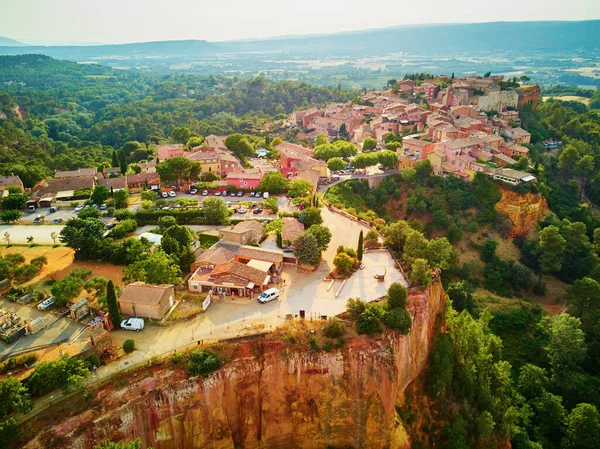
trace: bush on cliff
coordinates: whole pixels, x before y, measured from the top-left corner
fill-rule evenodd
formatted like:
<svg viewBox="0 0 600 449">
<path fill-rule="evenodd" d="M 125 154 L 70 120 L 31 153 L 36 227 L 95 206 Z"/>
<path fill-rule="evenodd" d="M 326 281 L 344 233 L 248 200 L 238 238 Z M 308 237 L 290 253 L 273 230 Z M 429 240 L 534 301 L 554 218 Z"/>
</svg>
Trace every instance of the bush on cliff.
<svg viewBox="0 0 600 449">
<path fill-rule="evenodd" d="M 336 318 L 330 318 L 325 326 L 324 331 L 324 336 L 331 338 L 338 338 L 343 336 L 345 332 L 344 323 L 343 325 L 342 321 Z"/>
<path fill-rule="evenodd" d="M 374 335 L 383 331 L 383 327 L 381 321 L 383 314 L 381 307 L 375 303 L 367 304 L 366 309 L 361 313 L 356 322 L 356 329 L 359 334 Z"/>
<path fill-rule="evenodd" d="M 221 360 L 217 356 L 217 355 L 209 351 L 203 350 L 196 350 L 190 353 L 190 359 L 188 367 L 188 372 L 193 376 L 201 376 L 206 377 L 214 371 L 220 368 L 221 364 Z"/>
<path fill-rule="evenodd" d="M 408 334 L 412 325 L 412 319 L 410 314 L 407 310 L 399 308 L 395 308 L 386 312 L 384 319 L 387 327 L 394 330 L 398 330 L 404 335 Z"/>
</svg>

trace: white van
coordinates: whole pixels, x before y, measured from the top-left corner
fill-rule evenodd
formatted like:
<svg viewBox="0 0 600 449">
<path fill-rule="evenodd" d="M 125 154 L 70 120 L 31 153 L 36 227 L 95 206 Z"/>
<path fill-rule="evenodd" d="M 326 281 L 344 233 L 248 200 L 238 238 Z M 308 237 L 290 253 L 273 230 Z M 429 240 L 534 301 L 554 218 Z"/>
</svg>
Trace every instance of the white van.
<svg viewBox="0 0 600 449">
<path fill-rule="evenodd" d="M 123 320 L 121 323 L 121 328 L 125 330 L 134 330 L 139 332 L 140 331 L 144 329 L 144 320 L 141 318 L 131 318 L 127 320 Z"/>
<path fill-rule="evenodd" d="M 264 192 L 263 194 L 263 198 L 266 199 L 269 197 L 269 192 Z"/>
<path fill-rule="evenodd" d="M 265 291 L 258 296 L 258 302 L 263 303 L 263 304 L 273 300 L 279 297 L 280 295 L 280 291 L 276 288 L 272 288 Z"/>
</svg>

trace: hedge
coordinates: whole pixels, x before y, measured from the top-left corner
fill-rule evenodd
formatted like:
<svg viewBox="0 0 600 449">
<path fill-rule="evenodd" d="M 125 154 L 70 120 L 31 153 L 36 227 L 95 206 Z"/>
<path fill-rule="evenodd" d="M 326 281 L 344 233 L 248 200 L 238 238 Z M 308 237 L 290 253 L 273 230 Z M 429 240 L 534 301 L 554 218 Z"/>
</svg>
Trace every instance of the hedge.
<svg viewBox="0 0 600 449">
<path fill-rule="evenodd" d="M 199 225 L 206 224 L 212 224 L 214 223 L 209 223 L 205 220 L 203 211 L 200 209 L 188 209 L 186 210 L 146 210 L 148 211 L 141 210 L 135 213 L 135 218 L 139 226 L 158 224 L 158 218 L 165 216 L 171 216 L 175 217 L 179 225 L 186 225 L 195 224 Z"/>
</svg>

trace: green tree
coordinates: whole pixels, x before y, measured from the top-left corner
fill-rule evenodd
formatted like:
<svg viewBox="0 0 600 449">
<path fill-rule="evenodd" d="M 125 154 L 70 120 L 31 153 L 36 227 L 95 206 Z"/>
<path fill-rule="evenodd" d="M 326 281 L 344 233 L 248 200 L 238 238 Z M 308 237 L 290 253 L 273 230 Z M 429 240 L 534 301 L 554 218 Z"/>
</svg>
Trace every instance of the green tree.
<svg viewBox="0 0 600 449">
<path fill-rule="evenodd" d="M 377 140 L 371 137 L 367 137 L 363 142 L 363 147 L 362 145 L 363 150 L 369 151 L 374 150 L 377 146 Z"/>
<path fill-rule="evenodd" d="M 210 351 L 204 350 L 193 350 L 190 355 L 190 359 L 188 367 L 188 372 L 193 376 L 198 376 L 207 377 L 210 374 L 221 367 L 221 361 L 217 355 Z"/>
<path fill-rule="evenodd" d="M 190 138 L 191 138 L 192 134 L 190 130 L 187 126 L 182 126 L 175 128 L 172 133 L 172 137 L 175 142 L 182 144 L 186 144 Z"/>
<path fill-rule="evenodd" d="M 327 165 L 328 169 L 331 171 L 339 171 L 345 169 L 346 165 L 346 162 L 340 157 L 333 157 L 328 160 Z"/>
<path fill-rule="evenodd" d="M 235 134 L 231 134 L 226 138 L 225 143 L 226 147 L 231 151 L 238 156 L 251 156 L 253 153 L 253 148 L 246 138 L 240 134 L 236 133 Z M 275 140 L 272 145 L 275 146 Z"/>
<path fill-rule="evenodd" d="M 229 223 L 229 219 L 230 215 L 229 209 L 226 204 L 222 199 L 218 198 L 208 198 L 203 201 L 203 206 L 202 210 L 207 223 L 212 224 L 224 225 Z"/>
<path fill-rule="evenodd" d="M 61 280 L 57 281 L 52 285 L 51 289 L 52 297 L 53 295 L 56 307 L 62 307 L 68 304 L 70 300 L 75 298 L 81 291 L 83 287 L 83 283 L 82 279 L 76 276 L 69 275 Z"/>
<path fill-rule="evenodd" d="M 357 247 L 357 258 L 359 262 L 362 262 L 363 256 L 363 238 L 364 240 L 363 234 L 363 230 L 361 230 L 359 234 L 358 242 Z"/>
<path fill-rule="evenodd" d="M 388 150 L 384 150 L 377 153 L 379 163 L 385 167 L 394 168 L 398 166 L 399 157 L 397 153 L 393 151 Z"/>
<path fill-rule="evenodd" d="M 451 282 L 448 286 L 446 290 L 449 298 L 452 302 L 452 306 L 456 311 L 460 312 L 465 309 L 471 312 L 474 310 L 474 304 L 471 292 L 469 290 L 463 281 L 459 281 L 455 282 Z"/>
<path fill-rule="evenodd" d="M 114 327 L 118 328 L 121 322 L 121 316 L 114 286 L 112 280 L 109 280 L 106 286 L 106 302 L 110 318 Z"/>
<path fill-rule="evenodd" d="M 566 180 L 571 179 L 573 174 L 576 169 L 580 157 L 578 149 L 572 144 L 567 144 L 561 153 L 558 159 L 558 166 L 562 171 L 564 176 Z"/>
<path fill-rule="evenodd" d="M 191 160 L 182 156 L 178 156 L 176 157 L 170 158 L 156 165 L 156 171 L 158 172 L 160 179 L 163 184 L 167 184 L 174 183 L 178 188 L 181 180 L 189 180 L 191 177 L 191 173 L 193 165 Z"/>
<path fill-rule="evenodd" d="M 552 369 L 553 377 L 558 384 L 571 372 L 577 368 L 585 358 L 587 350 L 584 338 L 584 333 L 580 328 L 581 322 L 579 319 L 566 314 L 542 317 L 540 324 L 546 335 L 548 340 L 547 344 L 545 348 Z"/>
<path fill-rule="evenodd" d="M 123 272 L 123 279 L 127 282 L 140 281 L 155 285 L 168 284 L 178 285 L 182 283 L 181 270 L 178 264 L 178 260 L 174 256 L 170 256 L 160 249 L 155 249 L 149 256 L 126 267 Z"/>
<path fill-rule="evenodd" d="M 318 263 L 321 251 L 320 251 L 317 239 L 313 234 L 306 232 L 295 240 L 294 245 L 294 254 L 301 265 L 315 265 Z"/>
<path fill-rule="evenodd" d="M 498 246 L 498 242 L 496 240 L 488 238 L 483 244 L 480 249 L 480 257 L 483 262 L 489 263 L 493 261 L 496 257 L 496 250 Z"/>
<path fill-rule="evenodd" d="M 560 234 L 558 227 L 551 225 L 539 231 L 539 242 L 540 254 L 539 258 L 540 272 L 540 283 L 543 272 L 558 271 L 561 269 L 563 260 L 563 255 L 565 251 L 566 241 Z"/>
<path fill-rule="evenodd" d="M 392 283 L 388 289 L 387 302 L 388 306 L 392 309 L 396 308 L 405 309 L 407 305 L 407 289 L 401 284 L 396 282 Z"/>
<path fill-rule="evenodd" d="M 186 226 L 172 225 L 163 232 L 163 238 L 172 238 L 183 248 L 187 248 L 193 241 L 193 234 L 191 230 Z"/>
<path fill-rule="evenodd" d="M 356 323 L 356 329 L 359 334 L 372 335 L 377 334 L 383 332 L 383 327 L 381 321 L 381 314 L 377 309 L 375 304 L 367 304 L 365 309 L 358 317 Z"/>
<path fill-rule="evenodd" d="M 103 203 L 109 198 L 110 194 L 110 193 L 107 187 L 102 185 L 97 185 L 92 192 L 90 199 L 91 200 L 93 204 L 97 204 L 99 205 Z"/>
<path fill-rule="evenodd" d="M 0 420 L 2 420 L 12 413 L 16 412 L 27 413 L 33 408 L 33 403 L 26 387 L 15 377 L 10 377 L 5 380 L 0 381 Z"/>
<path fill-rule="evenodd" d="M 124 209 L 128 207 L 129 190 L 127 189 L 124 189 L 120 190 L 114 191 L 113 198 L 115 208 L 120 209 Z"/>
<path fill-rule="evenodd" d="M 128 166 L 127 156 L 123 150 L 124 149 L 120 149 L 117 153 L 119 162 L 119 167 L 122 175 L 127 174 Z"/>
<path fill-rule="evenodd" d="M 3 210 L 0 214 L 0 220 L 5 223 L 12 223 L 17 221 L 21 219 L 22 213 L 20 210 L 12 209 L 8 209 L 10 210 Z"/>
<path fill-rule="evenodd" d="M 144 200 L 153 202 L 157 200 L 158 199 L 158 195 L 155 191 L 151 190 L 143 190 L 141 193 L 141 199 Z"/>
<path fill-rule="evenodd" d="M 574 408 L 567 417 L 565 421 L 565 432 L 564 447 L 568 449 L 594 449 L 598 447 L 598 441 L 600 441 L 600 415 L 596 407 L 590 404 L 581 403 Z"/>
<path fill-rule="evenodd" d="M 415 172 L 416 180 L 422 185 L 428 177 L 429 178 L 433 173 L 433 168 L 429 159 L 425 159 L 425 160 L 417 162 L 415 165 Z"/>
<path fill-rule="evenodd" d="M 393 308 L 385 313 L 384 320 L 388 328 L 400 331 L 403 335 L 407 335 L 412 325 L 412 318 L 409 312 L 405 309 Z"/>
<path fill-rule="evenodd" d="M 281 172 L 277 171 L 272 171 L 274 172 L 267 173 L 262 179 L 258 188 L 262 191 L 266 191 L 272 193 L 281 193 L 286 192 L 290 185 L 290 181 Z"/>
<path fill-rule="evenodd" d="M 329 143 L 326 135 L 321 133 L 318 133 L 315 139 L 315 147 L 321 145 Z"/>
<path fill-rule="evenodd" d="M 38 396 L 43 395 L 58 389 L 68 392 L 81 387 L 89 372 L 83 360 L 63 354 L 58 360 L 44 362 L 37 364 L 33 372 L 29 377 L 27 381 L 27 387 L 33 396 Z"/>
<path fill-rule="evenodd" d="M 23 193 L 10 193 L 2 199 L 2 206 L 4 210 L 22 210 L 25 208 L 28 198 L 27 194 Z"/>
<path fill-rule="evenodd" d="M 186 148 L 190 149 L 193 148 L 198 147 L 204 144 L 205 140 L 204 137 L 196 135 L 189 138 L 186 144 L 185 143 Z"/>
<path fill-rule="evenodd" d="M 167 229 L 173 226 L 177 225 L 177 220 L 174 216 L 168 215 L 164 216 L 162 216 L 158 218 L 158 224 L 159 230 L 161 234 Z"/>
<path fill-rule="evenodd" d="M 113 150 L 112 153 L 112 167 L 115 168 L 120 166 L 118 156 L 116 150 Z"/>
<path fill-rule="evenodd" d="M 427 260 L 422 258 L 416 258 L 412 264 L 411 269 L 410 275 L 410 279 L 418 285 L 425 287 L 427 287 L 431 284 L 432 280 L 431 273 L 431 269 L 428 264 Z"/>
<path fill-rule="evenodd" d="M 289 185 L 288 194 L 293 197 L 302 197 L 306 196 L 313 191 L 313 185 L 309 181 L 303 180 L 293 180 Z"/>
<path fill-rule="evenodd" d="M 310 207 L 303 210 L 299 215 L 298 219 L 305 227 L 307 229 L 314 225 L 324 223 L 322 218 L 320 209 L 314 207 Z"/>
<path fill-rule="evenodd" d="M 376 165 L 379 161 L 378 155 L 375 153 L 361 153 L 357 154 L 351 162 L 352 167 L 359 169 L 363 169 L 372 166 Z"/>
<path fill-rule="evenodd" d="M 571 286 L 567 287 L 567 304 L 569 313 L 582 321 L 582 325 L 584 329 L 591 330 L 594 325 L 598 322 L 600 311 L 600 284 L 595 280 L 586 276 L 585 278 L 576 280 Z"/>
<path fill-rule="evenodd" d="M 276 243 L 278 248 L 283 248 L 283 246 L 282 233 L 279 231 L 277 231 L 276 236 Z"/>
<path fill-rule="evenodd" d="M 332 237 L 331 231 L 326 226 L 319 224 L 314 224 L 309 227 L 306 232 L 314 235 L 317 241 L 320 251 L 324 251 L 327 249 Z"/>
<path fill-rule="evenodd" d="M 135 341 L 131 339 L 127 339 L 123 344 L 123 349 L 125 353 L 129 354 L 135 351 Z"/>
<path fill-rule="evenodd" d="M 426 257 L 431 267 L 435 268 L 439 268 L 443 270 L 447 269 L 449 267 L 452 256 L 452 246 L 446 237 L 431 239 L 427 244 L 427 248 L 425 250 Z"/>
</svg>

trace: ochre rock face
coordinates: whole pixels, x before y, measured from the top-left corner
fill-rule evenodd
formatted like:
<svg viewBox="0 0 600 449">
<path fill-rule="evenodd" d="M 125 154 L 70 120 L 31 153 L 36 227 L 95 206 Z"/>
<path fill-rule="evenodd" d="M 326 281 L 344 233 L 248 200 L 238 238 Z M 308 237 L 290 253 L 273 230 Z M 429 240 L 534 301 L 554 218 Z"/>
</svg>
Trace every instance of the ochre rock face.
<svg viewBox="0 0 600 449">
<path fill-rule="evenodd" d="M 151 446 L 156 449 L 311 448 L 340 447 L 410 449 L 410 441 L 395 411 L 395 405 L 403 402 L 404 390 L 420 373 L 425 363 L 445 305 L 445 294 L 438 281 L 427 290 L 410 292 L 408 309 L 413 317 L 413 327 L 407 337 L 393 331 L 378 337 L 360 337 L 349 340 L 343 348 L 329 353 L 288 349 L 282 341 L 261 339 L 237 344 L 234 359 L 208 378 L 188 378 L 182 370 L 165 367 L 159 369 L 151 376 L 119 389 L 108 388 L 100 391 L 88 410 L 78 411 L 58 425 L 51 426 L 42 418 L 35 424 L 41 432 L 27 444 L 26 448 L 89 448 L 106 438 L 115 440 L 141 438 L 143 447 Z"/>
<path fill-rule="evenodd" d="M 513 224 L 513 233 L 524 235 L 536 227 L 538 220 L 542 220 L 548 208 L 546 200 L 539 194 L 528 193 L 526 194 L 521 194 L 504 187 L 499 187 L 503 197 L 496 205 L 496 209 L 500 212 L 506 213 Z"/>
</svg>

